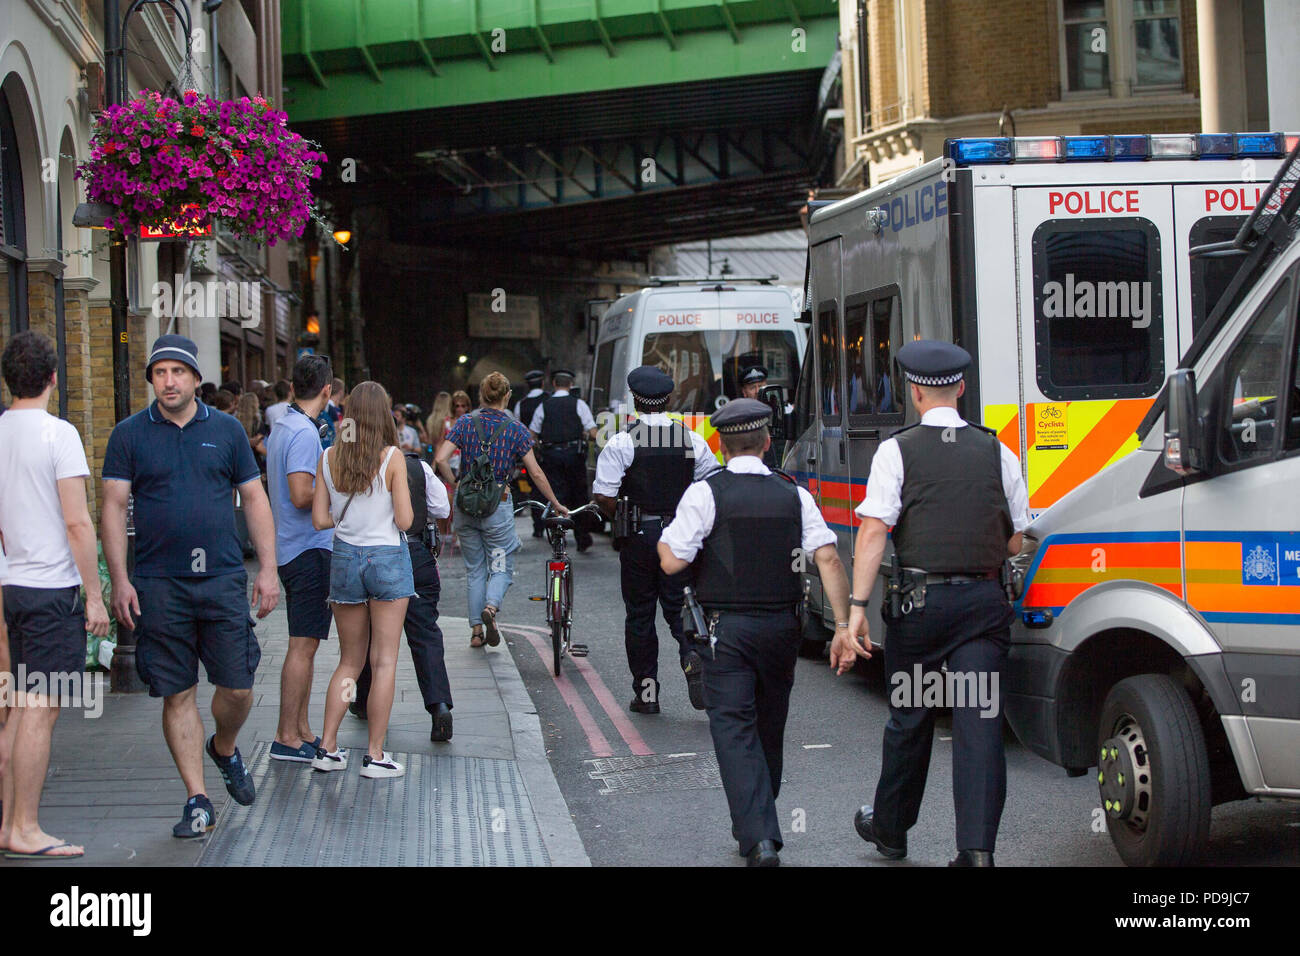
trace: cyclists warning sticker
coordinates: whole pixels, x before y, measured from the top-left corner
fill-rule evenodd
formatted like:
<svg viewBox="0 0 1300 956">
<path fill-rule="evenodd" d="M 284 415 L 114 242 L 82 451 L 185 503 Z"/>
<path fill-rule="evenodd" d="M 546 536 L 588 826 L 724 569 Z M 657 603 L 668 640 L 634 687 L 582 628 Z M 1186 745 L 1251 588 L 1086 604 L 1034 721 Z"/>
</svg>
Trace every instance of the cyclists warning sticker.
<svg viewBox="0 0 1300 956">
<path fill-rule="evenodd" d="M 1034 422 L 1035 434 L 1033 443 L 1038 450 L 1064 450 L 1069 448 L 1068 429 L 1068 402 L 1034 403 Z"/>
</svg>

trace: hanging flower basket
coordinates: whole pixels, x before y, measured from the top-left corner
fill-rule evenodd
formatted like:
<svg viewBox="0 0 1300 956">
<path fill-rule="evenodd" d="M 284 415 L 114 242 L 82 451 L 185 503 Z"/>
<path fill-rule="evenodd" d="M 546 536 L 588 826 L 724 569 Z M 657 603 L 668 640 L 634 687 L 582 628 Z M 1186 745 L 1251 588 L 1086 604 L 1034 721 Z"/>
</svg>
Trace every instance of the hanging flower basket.
<svg viewBox="0 0 1300 956">
<path fill-rule="evenodd" d="M 134 229 L 143 226 L 182 232 L 219 222 L 238 237 L 275 245 L 278 240 L 301 236 L 309 220 L 317 217 L 309 180 L 319 178 L 326 155 L 285 125 L 287 117 L 260 96 L 222 102 L 187 90 L 179 103 L 154 91 L 141 92 L 126 104 L 106 108 L 95 121 L 90 158 L 78 167 L 77 176 L 86 180 L 87 201 L 111 204 L 117 210 L 107 223 L 108 228 Z"/>
</svg>

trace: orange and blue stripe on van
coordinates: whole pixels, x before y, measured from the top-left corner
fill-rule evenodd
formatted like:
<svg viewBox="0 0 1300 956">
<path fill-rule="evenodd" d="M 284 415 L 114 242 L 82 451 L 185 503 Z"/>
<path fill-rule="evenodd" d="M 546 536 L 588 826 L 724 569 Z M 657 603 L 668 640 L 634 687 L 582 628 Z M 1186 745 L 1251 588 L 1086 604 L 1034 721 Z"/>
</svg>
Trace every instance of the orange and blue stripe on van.
<svg viewBox="0 0 1300 956">
<path fill-rule="evenodd" d="M 1185 601 L 1210 622 L 1300 625 L 1300 532 L 1188 532 L 1185 545 L 1187 593 L 1183 590 L 1183 545 L 1177 531 L 1148 533 L 1062 534 L 1048 536 L 1040 545 L 1026 577 L 1025 591 L 1016 609 L 1049 609 L 1058 617 L 1070 603 L 1093 586 L 1111 580 L 1142 581 Z"/>
<path fill-rule="evenodd" d="M 806 488 L 818 503 L 823 518 L 832 530 L 853 533 L 862 522 L 853 511 L 866 497 L 867 479 L 856 480 L 825 478 L 816 473 L 800 471 L 791 473 L 798 484 Z"/>
</svg>

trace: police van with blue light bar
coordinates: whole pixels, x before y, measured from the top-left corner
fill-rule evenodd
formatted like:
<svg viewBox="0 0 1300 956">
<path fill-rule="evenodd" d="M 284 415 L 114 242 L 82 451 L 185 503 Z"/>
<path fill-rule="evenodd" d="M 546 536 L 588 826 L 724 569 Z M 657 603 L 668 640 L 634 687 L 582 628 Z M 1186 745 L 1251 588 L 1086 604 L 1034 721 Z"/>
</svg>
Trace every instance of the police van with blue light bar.
<svg viewBox="0 0 1300 956">
<path fill-rule="evenodd" d="M 1078 775 L 1096 766 L 1106 830 L 1129 865 L 1175 865 L 1195 861 L 1207 843 L 1211 805 L 1241 796 L 1300 798 L 1300 427 L 1300 244 L 1296 240 L 1300 137 L 1292 133 L 962 139 L 948 141 L 944 157 L 888 183 L 817 210 L 810 221 L 810 272 L 804 317 L 812 327 L 784 464 L 817 499 L 848 565 L 873 452 L 894 430 L 918 420 L 894 356 L 915 337 L 955 341 L 974 357 L 960 406 L 963 417 L 991 428 L 1022 461 L 1033 518 L 1016 564 L 1025 577 L 1004 678 L 1006 718 L 1026 746 Z M 819 649 L 832 616 L 815 575 L 809 575 L 805 650 Z M 878 615 L 882 589 L 877 585 L 868 615 Z"/>
<path fill-rule="evenodd" d="M 879 443 L 916 418 L 895 355 L 905 342 L 918 338 L 949 340 L 965 347 L 974 358 L 960 410 L 965 418 L 993 429 L 1023 466 L 1035 517 L 1082 482 L 1137 448 L 1136 429 L 1237 268 L 1229 259 L 1189 257 L 1191 247 L 1232 239 L 1299 136 L 1294 133 L 997 137 L 948 140 L 943 157 L 851 198 L 816 206 L 810 219 L 809 270 L 803 321 L 811 326 L 791 418 L 777 432 L 787 443 L 782 466 L 814 495 L 848 565 L 857 521 L 852 511 L 863 499 L 872 456 Z M 804 576 L 814 621 L 834 622 L 816 574 Z M 804 651 L 817 654 L 828 636 L 813 624 Z"/>
</svg>

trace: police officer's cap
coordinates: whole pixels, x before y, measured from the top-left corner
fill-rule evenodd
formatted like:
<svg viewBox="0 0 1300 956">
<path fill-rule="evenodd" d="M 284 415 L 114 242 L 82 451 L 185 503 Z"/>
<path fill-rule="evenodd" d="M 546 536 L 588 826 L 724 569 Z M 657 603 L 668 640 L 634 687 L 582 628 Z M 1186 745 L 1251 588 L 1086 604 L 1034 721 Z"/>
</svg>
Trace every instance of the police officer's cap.
<svg viewBox="0 0 1300 956">
<path fill-rule="evenodd" d="M 532 385 L 539 384 L 545 380 L 545 373 L 539 369 L 534 369 L 527 372 L 524 377 L 526 383 Z"/>
<path fill-rule="evenodd" d="M 710 420 L 714 428 L 721 434 L 736 434 L 758 430 L 768 425 L 771 417 L 771 408 L 766 404 L 754 399 L 741 398 L 729 402 L 711 416 Z"/>
<path fill-rule="evenodd" d="M 897 359 L 908 380 L 919 385 L 940 387 L 954 384 L 962 380 L 965 370 L 971 363 L 971 356 L 965 349 L 950 343 L 932 340 L 918 340 L 903 346 L 897 354 Z"/>
<path fill-rule="evenodd" d="M 768 372 L 766 368 L 760 365 L 752 367 L 745 372 L 741 380 L 742 384 L 746 385 L 750 385 L 765 381 L 768 377 Z"/>
<path fill-rule="evenodd" d="M 576 379 L 575 373 L 569 369 L 561 367 L 562 368 L 557 368 L 552 371 L 552 378 L 561 377 L 567 377 L 571 379 Z"/>
<path fill-rule="evenodd" d="M 627 383 L 630 390 L 641 403 L 650 406 L 657 406 L 666 404 L 674 388 L 674 382 L 671 376 L 656 366 L 643 365 L 632 370 L 627 377 Z"/>
</svg>

